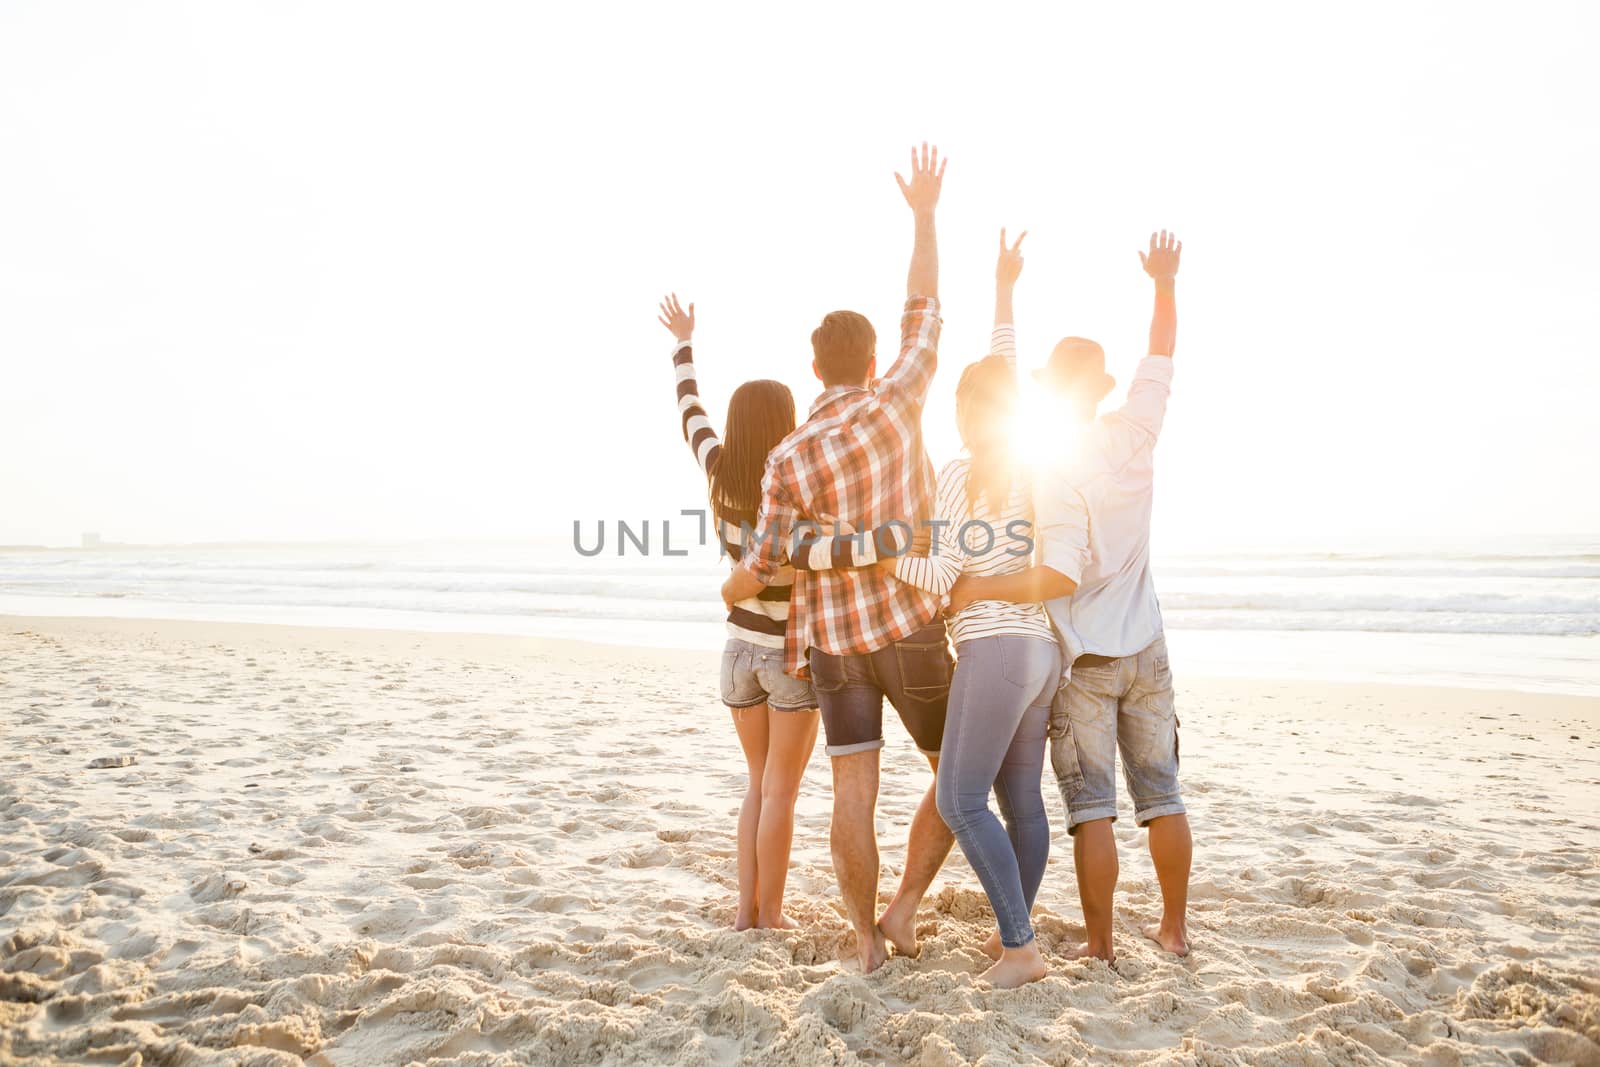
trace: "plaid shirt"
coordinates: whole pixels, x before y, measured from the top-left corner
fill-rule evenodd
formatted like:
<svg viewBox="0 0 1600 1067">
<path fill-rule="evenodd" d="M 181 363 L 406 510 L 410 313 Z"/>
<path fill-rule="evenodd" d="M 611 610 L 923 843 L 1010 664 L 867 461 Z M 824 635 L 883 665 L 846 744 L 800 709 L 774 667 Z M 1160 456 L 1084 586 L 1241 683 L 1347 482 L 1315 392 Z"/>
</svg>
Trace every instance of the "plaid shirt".
<svg viewBox="0 0 1600 1067">
<path fill-rule="evenodd" d="M 940 321 L 937 299 L 911 296 L 904 309 L 900 358 L 872 387 L 831 386 L 814 402 L 807 420 L 772 451 L 766 466 L 754 541 L 742 564 L 765 584 L 777 576 L 792 547 L 796 522 L 826 517 L 849 521 L 860 532 L 894 521 L 918 528 L 927 520 L 935 492 L 934 472 L 924 450 L 921 422 L 922 410 L 936 366 Z M 785 671 L 804 678 L 810 646 L 832 654 L 869 653 L 910 635 L 937 618 L 940 598 L 869 568 L 796 573 L 785 645 Z"/>
</svg>

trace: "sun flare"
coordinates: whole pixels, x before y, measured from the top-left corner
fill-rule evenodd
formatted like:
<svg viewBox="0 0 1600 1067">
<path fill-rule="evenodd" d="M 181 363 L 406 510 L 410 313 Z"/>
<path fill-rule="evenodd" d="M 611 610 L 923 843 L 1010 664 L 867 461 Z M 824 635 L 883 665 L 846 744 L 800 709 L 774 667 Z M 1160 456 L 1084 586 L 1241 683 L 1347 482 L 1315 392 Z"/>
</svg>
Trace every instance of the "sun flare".
<svg viewBox="0 0 1600 1067">
<path fill-rule="evenodd" d="M 1064 457 L 1075 449 L 1080 427 L 1064 416 L 1059 407 L 1051 403 L 1030 376 L 1023 374 L 1020 384 L 1017 412 L 1011 418 L 1008 431 L 1014 454 L 1025 468 L 1033 468 L 1044 462 Z"/>
</svg>

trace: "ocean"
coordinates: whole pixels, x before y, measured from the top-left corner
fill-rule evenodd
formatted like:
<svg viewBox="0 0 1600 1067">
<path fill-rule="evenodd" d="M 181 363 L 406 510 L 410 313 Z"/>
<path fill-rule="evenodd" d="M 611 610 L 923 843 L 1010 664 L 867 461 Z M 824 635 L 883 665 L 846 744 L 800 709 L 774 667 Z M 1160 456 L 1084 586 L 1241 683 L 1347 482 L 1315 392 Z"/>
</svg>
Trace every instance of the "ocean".
<svg viewBox="0 0 1600 1067">
<path fill-rule="evenodd" d="M 1600 538 L 1566 538 L 1477 546 L 1369 548 L 1345 551 L 1261 550 L 1156 556 L 1154 563 L 1175 671 L 1209 675 L 1391 681 L 1600 695 Z M 142 617 L 522 634 L 619 644 L 714 649 L 724 640 L 717 590 L 726 568 L 710 550 L 697 548 L 684 557 L 616 555 L 615 536 L 602 556 L 582 557 L 570 541 L 510 544 L 246 545 L 0 550 L 0 613 Z"/>
</svg>

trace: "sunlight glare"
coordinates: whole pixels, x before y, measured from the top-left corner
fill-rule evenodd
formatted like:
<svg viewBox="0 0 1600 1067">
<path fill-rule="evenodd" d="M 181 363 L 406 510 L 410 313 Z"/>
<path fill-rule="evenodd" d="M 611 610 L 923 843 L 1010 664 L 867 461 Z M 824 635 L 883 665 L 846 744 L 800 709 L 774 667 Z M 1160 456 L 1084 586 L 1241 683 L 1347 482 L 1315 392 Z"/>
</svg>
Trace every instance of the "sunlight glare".
<svg viewBox="0 0 1600 1067">
<path fill-rule="evenodd" d="M 1023 467 L 1029 469 L 1064 458 L 1076 448 L 1079 428 L 1053 404 L 1028 371 L 1019 373 L 1019 396 L 1018 411 L 1012 418 L 1009 432 L 1014 453 Z"/>
</svg>

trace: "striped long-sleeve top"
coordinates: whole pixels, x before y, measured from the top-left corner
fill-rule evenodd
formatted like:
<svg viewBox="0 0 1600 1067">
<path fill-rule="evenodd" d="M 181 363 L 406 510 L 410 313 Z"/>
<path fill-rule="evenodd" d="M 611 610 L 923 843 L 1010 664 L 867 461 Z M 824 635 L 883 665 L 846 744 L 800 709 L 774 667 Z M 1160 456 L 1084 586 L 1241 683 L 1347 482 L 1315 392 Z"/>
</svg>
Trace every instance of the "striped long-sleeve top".
<svg viewBox="0 0 1600 1067">
<path fill-rule="evenodd" d="M 892 528 L 880 529 L 867 536 L 818 536 L 806 539 L 799 552 L 789 553 L 790 564 L 780 568 L 774 578 L 757 596 L 737 602 L 727 616 L 728 635 L 763 647 L 784 648 L 795 570 L 824 570 L 872 566 L 877 560 L 880 547 L 891 552 L 904 544 L 904 538 Z M 674 347 L 672 356 L 676 377 L 677 398 L 684 437 L 708 483 L 720 458 L 721 442 L 701 403 L 692 355 L 692 341 L 686 338 Z M 742 511 L 713 500 L 712 509 L 719 545 L 733 566 L 743 557 L 745 529 L 754 529 L 757 517 L 755 510 Z"/>
<path fill-rule="evenodd" d="M 1033 511 L 1029 487 L 1021 473 L 1014 479 L 1005 506 L 996 510 L 986 496 L 975 510 L 969 499 L 968 484 L 971 462 L 960 457 L 947 465 L 938 476 L 934 513 L 937 535 L 928 557 L 902 557 L 895 569 L 896 578 L 943 597 L 963 574 L 986 576 L 1020 572 L 1032 565 Z M 993 636 L 1030 636 L 1052 641 L 1057 638 L 1043 604 L 987 600 L 974 602 L 947 622 L 953 643 Z M 998 325 L 994 331 L 991 350 L 1015 366 L 1014 334 L 1010 325 Z"/>
</svg>

